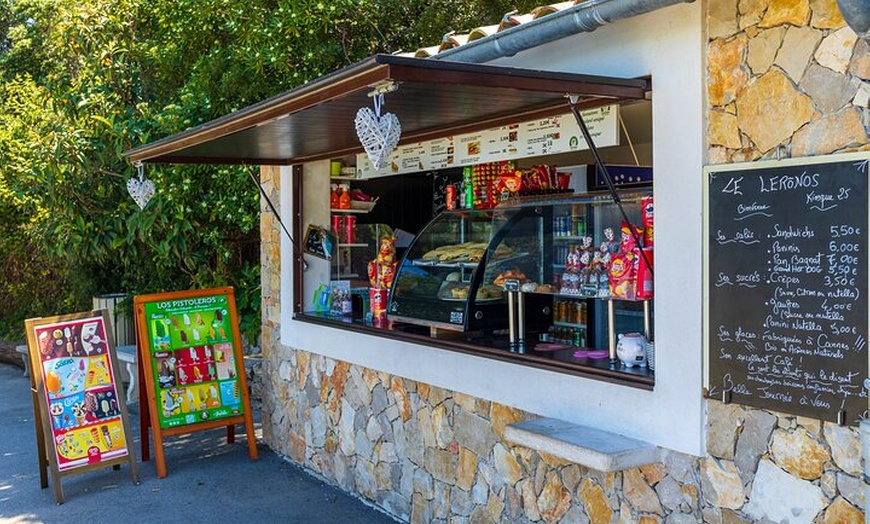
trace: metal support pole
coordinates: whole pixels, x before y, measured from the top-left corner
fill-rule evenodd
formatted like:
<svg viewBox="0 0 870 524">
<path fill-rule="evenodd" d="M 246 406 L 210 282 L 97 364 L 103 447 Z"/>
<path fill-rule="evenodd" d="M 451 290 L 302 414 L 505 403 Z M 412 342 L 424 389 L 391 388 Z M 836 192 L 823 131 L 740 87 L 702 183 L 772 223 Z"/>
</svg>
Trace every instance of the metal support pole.
<svg viewBox="0 0 870 524">
<path fill-rule="evenodd" d="M 517 332 L 516 311 L 517 291 L 507 291 L 508 307 L 509 340 L 509 348 L 511 352 L 515 352 L 517 349 L 517 341 L 518 339 Z"/>
<path fill-rule="evenodd" d="M 608 330 L 608 345 L 610 365 L 613 367 L 619 365 L 616 349 L 615 320 L 614 305 L 614 300 L 607 300 Z"/>
<path fill-rule="evenodd" d="M 652 341 L 651 324 L 650 304 L 649 300 L 644 300 L 643 303 L 644 332 L 644 336 L 648 341 Z"/>
<path fill-rule="evenodd" d="M 525 293 L 520 290 L 517 294 L 517 322 L 518 330 L 517 328 L 518 344 L 518 352 L 522 354 L 525 353 L 525 339 L 526 335 L 525 320 L 525 301 L 524 297 Z"/>
</svg>

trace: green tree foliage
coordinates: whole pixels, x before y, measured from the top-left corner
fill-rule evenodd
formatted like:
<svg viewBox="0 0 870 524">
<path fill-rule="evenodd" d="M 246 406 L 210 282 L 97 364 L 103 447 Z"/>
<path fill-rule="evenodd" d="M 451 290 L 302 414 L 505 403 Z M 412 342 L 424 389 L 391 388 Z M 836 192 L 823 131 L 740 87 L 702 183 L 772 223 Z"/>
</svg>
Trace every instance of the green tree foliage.
<svg viewBox="0 0 870 524">
<path fill-rule="evenodd" d="M 123 151 L 228 113 L 314 79 L 377 52 L 408 50 L 439 43 L 444 33 L 496 22 L 513 7 L 508 1 L 331 0 L 0 0 L 0 212 L 0 336 L 22 336 L 23 318 L 89 309 L 91 295 L 119 291 L 141 293 L 217 285 L 235 285 L 245 332 L 254 341 L 259 328 L 259 194 L 248 173 L 253 167 L 223 166 L 145 166 L 145 175 L 156 183 L 157 194 L 143 211 L 128 196 L 125 183 L 137 173 L 124 159 Z M 524 12 L 534 5 L 519 5 Z"/>
</svg>

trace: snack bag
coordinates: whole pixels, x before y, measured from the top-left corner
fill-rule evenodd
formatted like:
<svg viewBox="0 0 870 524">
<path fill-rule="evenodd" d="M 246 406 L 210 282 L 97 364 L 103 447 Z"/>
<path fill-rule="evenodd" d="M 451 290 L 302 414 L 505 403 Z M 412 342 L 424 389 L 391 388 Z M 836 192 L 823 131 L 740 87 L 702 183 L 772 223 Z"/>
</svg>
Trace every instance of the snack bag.
<svg viewBox="0 0 870 524">
<path fill-rule="evenodd" d="M 643 241 L 645 249 L 654 247 L 654 201 L 652 196 L 642 198 L 641 203 L 641 208 L 643 232 Z"/>
<path fill-rule="evenodd" d="M 391 235 L 382 235 L 379 239 L 379 249 L 377 258 L 368 263 L 367 272 L 371 287 L 378 289 L 390 289 L 395 276 L 397 264 L 395 242 L 396 238 Z"/>
<path fill-rule="evenodd" d="M 643 229 L 623 221 L 621 224 L 621 235 L 619 251 L 622 253 L 627 253 L 639 248 L 635 239 L 636 238 L 640 240 L 643 240 Z M 632 229 L 634 230 L 634 234 L 632 234 Z"/>
<path fill-rule="evenodd" d="M 653 248 L 643 248 L 643 256 L 637 257 L 638 263 L 638 267 L 635 288 L 636 298 L 644 300 L 653 298 L 654 285 L 653 284 L 653 273 L 652 269 L 653 261 Z M 646 261 L 650 262 L 648 267 Z"/>
<path fill-rule="evenodd" d="M 499 201 L 505 200 L 511 196 L 519 193 L 522 188 L 522 173 L 519 171 L 507 170 L 503 170 L 498 176 L 495 182 L 495 191 L 493 191 L 499 195 Z"/>
<path fill-rule="evenodd" d="M 609 283 L 610 293 L 613 298 L 628 299 L 634 299 L 636 294 L 636 274 L 637 276 L 636 261 L 637 258 L 633 252 L 617 254 L 613 256 L 611 262 L 609 276 Z"/>
</svg>

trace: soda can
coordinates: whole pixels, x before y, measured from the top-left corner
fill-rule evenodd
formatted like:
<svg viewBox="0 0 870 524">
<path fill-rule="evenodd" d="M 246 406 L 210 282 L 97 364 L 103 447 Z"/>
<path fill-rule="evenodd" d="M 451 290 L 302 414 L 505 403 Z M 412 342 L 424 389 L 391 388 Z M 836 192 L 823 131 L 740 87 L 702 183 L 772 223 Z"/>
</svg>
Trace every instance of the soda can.
<svg viewBox="0 0 870 524">
<path fill-rule="evenodd" d="M 349 215 L 344 218 L 344 241 L 349 244 L 355 242 L 355 235 L 356 217 L 352 215 Z"/>
<path fill-rule="evenodd" d="M 456 185 L 451 184 L 446 186 L 446 207 L 448 210 L 452 210 L 456 209 L 457 199 Z"/>
<path fill-rule="evenodd" d="M 338 235 L 340 235 L 342 231 L 343 217 L 342 215 L 337 215 L 333 214 L 331 219 L 332 221 L 332 230 Z"/>
</svg>

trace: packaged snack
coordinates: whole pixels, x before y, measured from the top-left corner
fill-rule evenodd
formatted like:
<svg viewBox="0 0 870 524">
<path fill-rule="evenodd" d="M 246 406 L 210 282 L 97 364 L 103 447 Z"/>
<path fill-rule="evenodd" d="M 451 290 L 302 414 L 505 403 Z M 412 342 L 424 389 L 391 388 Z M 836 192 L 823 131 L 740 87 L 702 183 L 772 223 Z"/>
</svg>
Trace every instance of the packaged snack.
<svg viewBox="0 0 870 524">
<path fill-rule="evenodd" d="M 504 200 L 520 192 L 523 186 L 522 181 L 522 171 L 515 171 L 509 170 L 507 171 L 502 171 L 498 176 L 495 187 L 495 191 L 499 196 L 499 201 Z"/>
<path fill-rule="evenodd" d="M 609 276 L 609 285 L 610 293 L 613 298 L 628 299 L 634 299 L 636 292 L 636 276 L 637 272 L 635 262 L 635 256 L 633 252 L 621 253 L 613 256 L 611 262 Z"/>
<path fill-rule="evenodd" d="M 623 221 L 621 224 L 621 235 L 619 251 L 622 253 L 626 253 L 640 247 L 637 244 L 636 239 L 641 240 L 643 239 L 643 229 Z M 634 230 L 634 234 L 632 234 L 632 229 Z"/>
<path fill-rule="evenodd" d="M 643 231 L 644 233 L 643 238 L 644 248 L 652 248 L 654 245 L 654 201 L 653 196 L 643 197 L 641 201 L 641 210 Z"/>
<path fill-rule="evenodd" d="M 637 277 L 635 287 L 636 298 L 644 300 L 653 299 L 654 290 L 652 265 L 653 265 L 653 248 L 644 248 L 642 256 L 638 257 L 638 264 Z"/>
</svg>

